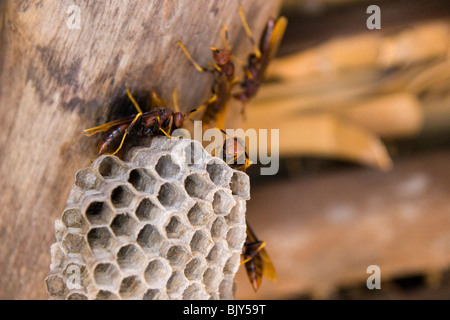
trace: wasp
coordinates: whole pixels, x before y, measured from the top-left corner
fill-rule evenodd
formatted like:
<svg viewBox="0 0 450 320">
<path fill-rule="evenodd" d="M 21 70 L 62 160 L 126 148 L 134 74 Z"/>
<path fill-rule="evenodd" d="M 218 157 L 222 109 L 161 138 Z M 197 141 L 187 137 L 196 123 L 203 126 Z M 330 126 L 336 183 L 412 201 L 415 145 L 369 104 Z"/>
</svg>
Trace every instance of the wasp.
<svg viewBox="0 0 450 320">
<path fill-rule="evenodd" d="M 275 269 L 271 260 L 265 248 L 266 243 L 258 239 L 247 221 L 247 237 L 244 244 L 243 259 L 241 263 L 245 265 L 247 275 L 252 286 L 255 291 L 259 289 L 263 276 L 272 281 L 276 281 L 277 277 Z M 244 171 L 252 164 L 245 149 L 245 144 L 243 140 L 238 137 L 232 137 L 228 136 L 225 140 L 219 152 L 219 154 L 226 163 L 232 168 L 237 170 Z M 223 134 L 228 135 L 225 131 L 219 129 Z M 215 151 L 213 150 L 213 156 L 215 155 Z"/>
<path fill-rule="evenodd" d="M 137 114 L 118 119 L 83 131 L 89 136 L 100 132 L 104 132 L 98 144 L 98 155 L 107 154 L 115 155 L 122 149 L 126 136 L 135 136 L 139 137 L 160 135 L 163 134 L 169 136 L 172 131 L 183 126 L 184 121 L 191 113 L 197 111 L 195 109 L 186 114 L 180 113 L 176 99 L 176 89 L 173 93 L 175 111 L 168 106 L 158 95 L 155 91 L 150 90 L 152 101 L 154 107 L 149 111 L 143 112 L 127 88 L 126 93 L 137 111 Z"/>
<path fill-rule="evenodd" d="M 261 285 L 262 275 L 271 281 L 276 281 L 277 277 L 275 269 L 271 260 L 265 248 L 266 242 L 258 240 L 247 221 L 247 237 L 244 245 L 243 260 L 240 264 L 244 264 L 246 269 L 249 280 L 254 290 L 257 291 Z"/>
<path fill-rule="evenodd" d="M 230 167 L 237 170 L 244 171 L 252 164 L 246 151 L 244 141 L 238 137 L 227 137 L 222 145 L 218 151 L 214 150 L 212 152 L 212 156 L 218 156 L 224 160 Z M 224 130 L 220 129 L 219 130 L 226 135 L 228 135 Z"/>
<path fill-rule="evenodd" d="M 255 96 L 265 76 L 268 65 L 275 55 L 282 39 L 287 25 L 287 19 L 284 17 L 279 17 L 278 19 L 270 18 L 267 22 L 259 42 L 259 46 L 256 45 L 253 35 L 247 23 L 243 9 L 241 4 L 239 8 L 239 12 L 242 24 L 251 42 L 254 46 L 254 51 L 248 55 L 247 62 L 243 69 L 244 75 L 244 80 L 240 83 L 241 91 L 233 95 L 233 97 L 239 100 L 244 104 L 249 100 Z"/>
<path fill-rule="evenodd" d="M 200 66 L 192 57 L 184 45 L 179 40 L 177 43 L 188 59 L 199 72 L 211 72 L 215 74 L 215 77 L 211 88 L 212 96 L 205 104 L 206 109 L 202 119 L 204 126 L 211 126 L 211 123 L 216 122 L 219 127 L 224 127 L 225 116 L 230 98 L 232 89 L 238 82 L 238 80 L 235 76 L 235 67 L 232 58 L 234 58 L 228 39 L 228 31 L 225 25 L 220 33 L 224 44 L 224 49 L 218 49 L 215 47 L 211 47 L 213 58 L 212 69 Z"/>
</svg>

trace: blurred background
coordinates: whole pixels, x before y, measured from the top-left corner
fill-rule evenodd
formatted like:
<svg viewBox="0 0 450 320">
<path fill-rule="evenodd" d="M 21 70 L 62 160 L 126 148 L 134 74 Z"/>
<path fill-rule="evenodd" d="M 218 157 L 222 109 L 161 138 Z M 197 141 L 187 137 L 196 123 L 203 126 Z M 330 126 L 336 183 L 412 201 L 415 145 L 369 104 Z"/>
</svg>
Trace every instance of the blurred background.
<svg viewBox="0 0 450 320">
<path fill-rule="evenodd" d="M 245 268 L 240 268 L 237 279 L 236 299 L 450 299 L 450 14 L 449 0 L 385 1 L 343 0 L 285 0 L 281 13 L 290 21 L 277 58 L 271 65 L 267 81 L 252 104 L 248 106 L 244 128 L 280 129 L 280 172 L 274 176 L 261 176 L 257 164 L 248 169 L 252 185 L 252 198 L 248 203 L 248 221 L 259 238 L 268 242 L 266 247 L 279 275 L 275 284 L 264 278 L 260 290 L 255 294 L 246 277 Z M 365 282 L 370 275 L 366 269 L 373 264 L 380 268 L 381 289 L 368 290 Z M 368 30 L 367 21 L 372 13 L 365 13 L 370 4 L 380 7 L 381 29 Z"/>
</svg>

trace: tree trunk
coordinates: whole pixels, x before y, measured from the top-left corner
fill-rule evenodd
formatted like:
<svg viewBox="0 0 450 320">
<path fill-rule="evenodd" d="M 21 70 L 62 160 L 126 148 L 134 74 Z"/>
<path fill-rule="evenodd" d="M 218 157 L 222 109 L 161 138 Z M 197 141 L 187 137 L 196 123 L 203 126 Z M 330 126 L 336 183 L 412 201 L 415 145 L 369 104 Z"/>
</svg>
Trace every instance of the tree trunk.
<svg viewBox="0 0 450 320">
<path fill-rule="evenodd" d="M 86 167 L 95 156 L 98 137 L 86 137 L 82 130 L 135 112 L 125 96 L 125 89 L 129 88 L 144 103 L 151 87 L 171 104 L 172 89 L 177 88 L 181 111 L 186 112 L 203 103 L 210 94 L 212 75 L 196 71 L 175 43 L 179 40 L 184 43 L 194 58 L 202 65 L 207 65 L 212 58 L 210 46 L 222 47 L 220 31 L 225 23 L 229 30 L 229 39 L 235 55 L 244 60 L 252 48 L 241 25 L 238 12 L 238 2 L 221 0 L 217 1 L 200 0 L 164 1 L 121 1 L 3 1 L 1 5 L 0 118 L 1 129 L 0 142 L 0 209 L 0 299 L 46 299 L 44 281 L 50 262 L 49 246 L 54 242 L 53 221 L 61 214 L 77 169 Z M 250 26 L 256 37 L 260 34 L 268 17 L 276 15 L 281 1 L 241 0 Z"/>
</svg>

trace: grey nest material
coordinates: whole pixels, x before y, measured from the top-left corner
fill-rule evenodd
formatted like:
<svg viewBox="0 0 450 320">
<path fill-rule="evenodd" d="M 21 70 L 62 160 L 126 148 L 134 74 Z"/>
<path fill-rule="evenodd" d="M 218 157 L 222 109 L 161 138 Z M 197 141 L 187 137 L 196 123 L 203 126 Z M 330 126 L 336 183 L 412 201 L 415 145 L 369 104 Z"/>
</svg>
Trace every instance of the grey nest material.
<svg viewBox="0 0 450 320">
<path fill-rule="evenodd" d="M 129 150 L 125 162 L 112 155 L 102 155 L 92 163 L 91 167 L 79 170 L 61 218 L 55 221 L 56 242 L 50 247 L 51 255 L 50 273 L 45 282 L 50 299 L 233 299 L 234 277 L 240 265 L 240 257 L 246 237 L 246 202 L 249 198 L 249 178 L 245 173 L 231 169 L 225 162 L 207 153 L 200 143 L 192 140 L 155 137 L 149 147 L 140 147 Z"/>
</svg>

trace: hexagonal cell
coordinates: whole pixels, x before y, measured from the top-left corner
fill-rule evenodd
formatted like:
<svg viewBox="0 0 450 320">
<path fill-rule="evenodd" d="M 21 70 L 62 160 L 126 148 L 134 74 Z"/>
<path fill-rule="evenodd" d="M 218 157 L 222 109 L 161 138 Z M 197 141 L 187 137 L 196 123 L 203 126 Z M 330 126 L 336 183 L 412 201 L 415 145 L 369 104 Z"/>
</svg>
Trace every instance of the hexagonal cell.
<svg viewBox="0 0 450 320">
<path fill-rule="evenodd" d="M 204 167 L 205 163 L 205 159 L 209 156 L 203 148 L 200 143 L 192 141 L 184 150 L 185 152 L 185 163 L 190 167 L 200 168 Z"/>
<path fill-rule="evenodd" d="M 240 197 L 246 200 L 250 199 L 250 184 L 248 175 L 243 172 L 239 171 L 234 171 L 230 183 L 230 187 L 232 191 L 232 194 Z"/>
<path fill-rule="evenodd" d="M 109 224 L 109 222 L 113 214 L 113 212 L 109 205 L 105 202 L 100 202 L 97 201 L 90 203 L 85 212 L 85 215 L 88 220 L 91 224 L 95 226 L 98 225 L 104 225 Z"/>
<path fill-rule="evenodd" d="M 49 275 L 45 280 L 47 291 L 48 292 L 50 296 L 59 297 L 63 297 L 67 293 L 67 289 L 65 281 L 63 278 L 57 275 Z"/>
<path fill-rule="evenodd" d="M 168 154 L 167 155 L 161 156 L 158 161 L 155 167 L 156 172 L 164 179 L 178 179 L 181 173 L 181 169 L 180 165 L 175 162 L 172 156 L 173 155 Z"/>
<path fill-rule="evenodd" d="M 214 265 L 222 267 L 224 266 L 229 256 L 229 250 L 226 242 L 222 241 L 221 242 L 217 242 L 210 251 L 207 257 L 207 261 L 208 261 L 210 265 Z"/>
<path fill-rule="evenodd" d="M 79 293 L 73 293 L 69 295 L 66 299 L 67 300 L 88 300 L 87 296 L 83 294 Z"/>
<path fill-rule="evenodd" d="M 210 205 L 206 203 L 202 202 L 198 202 L 189 210 L 188 215 L 189 222 L 194 226 L 203 226 L 208 225 L 215 216 Z"/>
<path fill-rule="evenodd" d="M 214 199 L 212 204 L 214 212 L 219 215 L 227 215 L 235 205 L 235 201 L 229 192 L 226 192 L 229 190 L 219 189 L 214 195 Z"/>
<path fill-rule="evenodd" d="M 152 253 L 158 253 L 163 245 L 165 241 L 164 237 L 161 234 L 156 227 L 152 226 L 154 225 L 146 224 L 140 231 L 137 238 L 137 241 L 142 248 L 143 248 L 145 252 Z"/>
<path fill-rule="evenodd" d="M 124 236 L 128 236 L 132 237 L 135 231 L 135 228 L 138 222 L 129 214 L 127 213 L 123 213 L 125 214 L 118 214 L 113 220 L 110 226 L 112 230 L 116 237 Z"/>
<path fill-rule="evenodd" d="M 179 294 L 181 294 L 187 286 L 188 282 L 181 271 L 174 271 L 168 280 L 166 285 L 168 294 L 172 296 Z"/>
<path fill-rule="evenodd" d="M 228 224 L 245 224 L 246 200 L 236 200 L 236 205 L 232 208 L 230 212 L 225 218 Z"/>
<path fill-rule="evenodd" d="M 224 239 L 225 238 L 229 227 L 225 221 L 224 217 L 220 216 L 218 216 L 212 225 L 211 230 L 211 236 L 214 238 L 220 239 Z"/>
<path fill-rule="evenodd" d="M 186 196 L 183 189 L 178 185 L 174 183 L 164 183 L 160 188 L 158 195 L 158 199 L 162 205 L 166 208 L 173 208 L 180 207 L 184 200 L 185 200 Z"/>
<path fill-rule="evenodd" d="M 62 267 L 65 262 L 67 258 L 59 243 L 58 242 L 53 244 L 52 244 L 50 248 L 51 258 L 51 262 L 50 269 L 52 270 L 56 268 Z"/>
<path fill-rule="evenodd" d="M 145 288 L 139 277 L 135 276 L 130 276 L 125 278 L 124 278 L 120 286 L 119 293 L 120 296 L 124 299 L 138 299 L 143 295 Z"/>
<path fill-rule="evenodd" d="M 112 179 L 117 178 L 121 176 L 125 173 L 126 169 L 126 165 L 118 158 L 114 156 L 105 155 L 98 165 L 98 171 L 103 178 L 108 179 Z"/>
<path fill-rule="evenodd" d="M 81 211 L 77 208 L 66 208 L 63 213 L 61 219 L 64 224 L 67 228 L 81 229 L 85 228 L 87 224 L 85 219 L 83 217 Z"/>
<path fill-rule="evenodd" d="M 106 250 L 112 246 L 113 238 L 113 236 L 107 227 L 101 227 L 99 228 L 95 228 L 89 231 L 88 235 L 87 236 L 88 243 L 92 251 L 101 250 Z"/>
<path fill-rule="evenodd" d="M 191 256 L 188 250 L 182 246 L 178 245 L 174 245 L 176 246 L 173 246 L 168 250 L 166 258 L 167 258 L 172 267 L 177 268 L 183 268 L 187 262 L 191 257 Z"/>
<path fill-rule="evenodd" d="M 219 286 L 219 296 L 221 300 L 229 300 L 233 299 L 232 291 L 233 293 L 234 291 L 234 283 L 232 279 L 230 279 L 226 278 L 222 280 Z"/>
<path fill-rule="evenodd" d="M 111 201 L 115 208 L 126 208 L 128 207 L 135 196 L 133 192 L 125 185 L 119 185 L 112 190 L 110 196 Z"/>
<path fill-rule="evenodd" d="M 178 216 L 172 216 L 170 220 L 165 229 L 166 229 L 166 234 L 168 238 L 182 239 L 187 233 L 188 232 L 190 228 L 184 224 Z"/>
<path fill-rule="evenodd" d="M 194 283 L 187 287 L 183 293 L 182 298 L 184 300 L 206 300 L 210 297 L 209 296 L 204 290 L 203 286 L 198 283 Z"/>
<path fill-rule="evenodd" d="M 142 299 L 145 300 L 165 300 L 166 298 L 164 294 L 158 289 L 148 289 L 144 295 Z"/>
<path fill-rule="evenodd" d="M 79 254 L 83 253 L 86 249 L 86 243 L 84 237 L 78 234 L 76 234 L 68 233 L 64 238 L 62 242 L 63 246 L 69 254 Z"/>
<path fill-rule="evenodd" d="M 221 272 L 218 268 L 214 267 L 213 267 L 206 269 L 206 270 L 203 275 L 203 282 L 208 291 L 217 291 L 217 289 L 223 277 L 222 276 Z"/>
<path fill-rule="evenodd" d="M 120 271 L 118 269 L 114 264 L 108 263 L 98 263 L 94 270 L 94 279 L 98 286 L 105 287 L 116 287 L 120 283 L 121 277 Z"/>
<path fill-rule="evenodd" d="M 229 247 L 233 250 L 239 250 L 241 249 L 246 237 L 246 233 L 244 227 L 231 227 L 227 234 L 227 242 Z"/>
<path fill-rule="evenodd" d="M 204 231 L 200 230 L 193 235 L 190 244 L 192 252 L 198 252 L 203 255 L 206 255 L 209 251 L 212 245 L 212 241 L 210 239 L 205 233 Z"/>
<path fill-rule="evenodd" d="M 122 271 L 129 272 L 134 272 L 138 273 L 144 266 L 146 259 L 144 255 L 139 248 L 132 244 L 123 246 L 118 252 L 117 255 L 117 261 Z"/>
<path fill-rule="evenodd" d="M 144 198 L 140 203 L 137 208 L 135 212 L 135 213 L 137 217 L 140 221 L 156 221 L 160 220 L 160 218 L 164 216 L 164 211 L 150 200 L 149 198 Z"/>
<path fill-rule="evenodd" d="M 208 195 L 214 186 L 212 184 L 207 176 L 195 173 L 186 177 L 185 182 L 185 189 L 188 194 L 192 197 L 194 197 L 202 199 L 206 199 Z"/>
<path fill-rule="evenodd" d="M 198 257 L 194 257 L 189 261 L 184 270 L 185 276 L 190 280 L 199 280 L 202 278 L 203 274 L 207 267 L 206 263 L 200 258 Z"/>
<path fill-rule="evenodd" d="M 230 274 L 234 275 L 237 271 L 240 265 L 241 255 L 241 253 L 239 252 L 234 252 L 228 259 L 223 269 L 224 274 Z"/>
<path fill-rule="evenodd" d="M 80 189 L 84 191 L 93 190 L 98 190 L 102 184 L 103 180 L 101 176 L 92 168 L 86 168 L 84 169 L 78 170 L 75 177 L 75 185 L 79 187 Z"/>
<path fill-rule="evenodd" d="M 166 261 L 160 259 L 156 259 L 149 262 L 146 268 L 144 273 L 144 277 L 146 281 L 150 286 L 155 287 L 160 287 L 164 286 L 173 271 Z"/>
<path fill-rule="evenodd" d="M 79 204 L 80 201 L 83 196 L 84 193 L 78 188 L 72 188 L 70 192 L 69 196 L 66 202 L 67 205 L 75 205 Z"/>
<path fill-rule="evenodd" d="M 226 186 L 229 184 L 231 176 L 231 171 L 227 164 L 224 163 L 216 159 L 212 159 L 207 165 L 206 169 L 212 182 L 216 185 L 219 186 Z"/>
<path fill-rule="evenodd" d="M 56 219 L 54 223 L 55 235 L 56 241 L 61 242 L 63 238 L 67 231 L 67 229 L 61 219 Z M 80 231 L 78 230 L 72 230 L 76 233 L 78 233 Z"/>
<path fill-rule="evenodd" d="M 104 290 L 100 290 L 97 294 L 95 300 L 120 300 L 120 298 L 115 294 L 111 292 Z"/>
<path fill-rule="evenodd" d="M 128 181 L 137 191 L 142 192 L 153 194 L 157 192 L 157 187 L 158 179 L 153 176 L 147 169 L 141 168 L 135 168 L 129 172 L 129 176 Z"/>
</svg>

